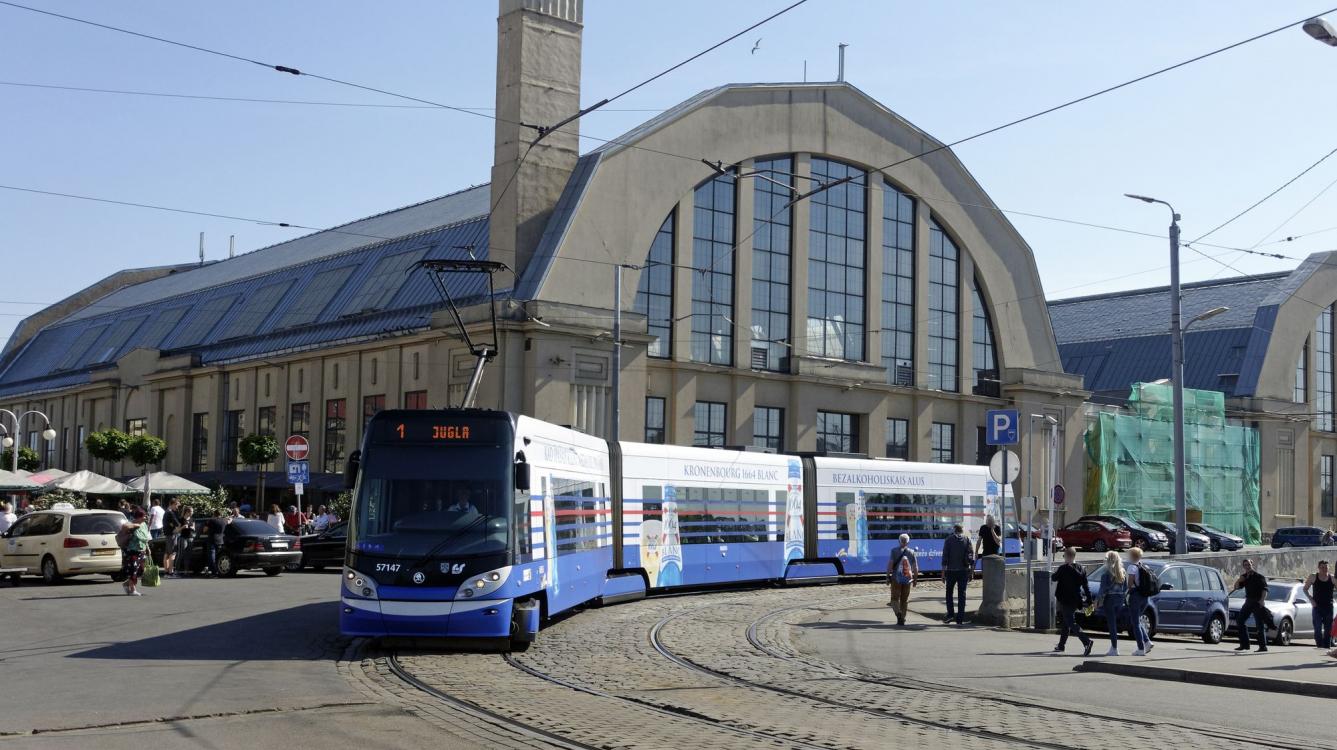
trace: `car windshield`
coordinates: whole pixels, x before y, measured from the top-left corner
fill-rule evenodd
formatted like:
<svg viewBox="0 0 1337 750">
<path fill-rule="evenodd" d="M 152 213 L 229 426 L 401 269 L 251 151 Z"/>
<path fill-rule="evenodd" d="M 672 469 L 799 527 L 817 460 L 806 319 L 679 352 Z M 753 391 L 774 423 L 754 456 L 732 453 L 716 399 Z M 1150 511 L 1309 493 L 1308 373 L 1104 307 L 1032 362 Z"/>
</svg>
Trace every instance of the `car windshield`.
<svg viewBox="0 0 1337 750">
<path fill-rule="evenodd" d="M 76 535 L 116 534 L 125 521 L 124 515 L 118 513 L 72 515 L 70 523 L 70 533 Z"/>
<path fill-rule="evenodd" d="M 450 446 L 404 446 L 371 448 L 359 482 L 350 545 L 357 552 L 391 556 L 468 556 L 503 552 L 507 548 L 510 504 L 510 451 L 496 446 Z"/>
<path fill-rule="evenodd" d="M 1278 602 L 1289 602 L 1293 586 L 1287 585 L 1270 584 L 1268 589 L 1267 596 L 1267 601 Z M 1231 592 L 1229 599 L 1244 599 L 1246 592 L 1242 589 Z"/>
</svg>

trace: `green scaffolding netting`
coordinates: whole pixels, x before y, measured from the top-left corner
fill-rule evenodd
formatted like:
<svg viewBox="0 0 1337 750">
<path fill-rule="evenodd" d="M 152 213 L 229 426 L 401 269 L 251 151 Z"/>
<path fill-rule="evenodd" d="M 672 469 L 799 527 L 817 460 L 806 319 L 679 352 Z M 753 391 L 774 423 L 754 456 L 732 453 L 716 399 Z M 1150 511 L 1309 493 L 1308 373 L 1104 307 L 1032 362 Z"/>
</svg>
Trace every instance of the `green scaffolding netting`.
<svg viewBox="0 0 1337 750">
<path fill-rule="evenodd" d="M 1088 457 L 1084 499 L 1084 512 L 1129 515 L 1135 518 L 1173 522 L 1174 498 L 1173 475 L 1173 407 L 1171 386 L 1161 383 L 1136 383 L 1129 399 L 1131 413 L 1098 413 L 1084 435 Z M 1241 536 L 1250 544 L 1261 544 L 1261 517 L 1259 503 L 1259 441 L 1256 429 L 1226 424 L 1222 392 L 1184 389 L 1186 493 L 1190 519 Z"/>
</svg>

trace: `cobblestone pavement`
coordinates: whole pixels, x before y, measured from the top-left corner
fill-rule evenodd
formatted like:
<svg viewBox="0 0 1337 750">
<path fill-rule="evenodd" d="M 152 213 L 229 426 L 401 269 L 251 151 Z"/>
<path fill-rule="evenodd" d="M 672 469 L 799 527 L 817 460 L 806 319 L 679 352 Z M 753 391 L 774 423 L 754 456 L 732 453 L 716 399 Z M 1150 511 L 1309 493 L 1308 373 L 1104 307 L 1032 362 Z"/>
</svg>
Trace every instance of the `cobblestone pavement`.
<svg viewBox="0 0 1337 750">
<path fill-rule="evenodd" d="M 856 585 L 751 591 L 659 598 L 580 613 L 547 627 L 531 651 L 506 658 L 497 654 L 399 654 L 398 665 L 414 680 L 459 702 L 445 701 L 403 681 L 387 655 L 353 650 L 340 666 L 368 696 L 391 700 L 457 733 L 465 721 L 481 744 L 496 747 L 589 747 L 612 748 L 718 747 L 881 748 L 911 744 L 921 747 L 1071 747 L 1083 737 L 1100 737 L 1102 743 L 1170 747 L 1299 747 L 1313 744 L 1286 737 L 1228 735 L 1219 728 L 1103 715 L 1085 706 L 1044 704 L 968 688 L 839 667 L 814 656 L 799 654 L 788 640 L 792 623 L 811 619 L 822 610 L 868 605 L 886 595 L 880 586 Z"/>
</svg>

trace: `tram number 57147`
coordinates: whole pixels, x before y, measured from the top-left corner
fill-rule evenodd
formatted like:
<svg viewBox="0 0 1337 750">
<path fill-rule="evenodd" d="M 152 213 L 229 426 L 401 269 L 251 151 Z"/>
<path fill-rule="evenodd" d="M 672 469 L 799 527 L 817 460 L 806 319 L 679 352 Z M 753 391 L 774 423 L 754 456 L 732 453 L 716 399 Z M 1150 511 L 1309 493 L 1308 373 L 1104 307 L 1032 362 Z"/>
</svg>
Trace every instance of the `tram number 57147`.
<svg viewBox="0 0 1337 750">
<path fill-rule="evenodd" d="M 377 563 L 375 566 L 377 572 L 398 572 L 401 568 L 401 563 Z"/>
</svg>

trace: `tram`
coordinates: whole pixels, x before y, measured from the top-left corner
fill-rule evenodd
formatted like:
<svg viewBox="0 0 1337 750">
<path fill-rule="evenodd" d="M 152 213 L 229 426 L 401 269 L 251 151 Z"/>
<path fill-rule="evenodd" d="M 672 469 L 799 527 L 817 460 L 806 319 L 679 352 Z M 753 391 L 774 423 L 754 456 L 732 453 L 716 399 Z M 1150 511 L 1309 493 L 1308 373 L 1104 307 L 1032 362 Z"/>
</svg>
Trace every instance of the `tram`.
<svg viewBox="0 0 1337 750">
<path fill-rule="evenodd" d="M 509 640 L 512 649 L 522 649 L 535 639 L 542 619 L 586 603 L 610 604 L 678 588 L 883 573 L 900 534 L 909 534 L 923 571 L 940 570 L 942 542 L 957 523 L 976 527 L 999 502 L 985 467 L 840 457 L 803 457 L 751 451 L 612 442 L 531 418 L 498 411 L 463 409 L 435 411 L 384 410 L 371 419 L 360 451 L 349 457 L 348 481 L 354 492 L 341 590 L 340 627 L 349 636 Z"/>
</svg>

